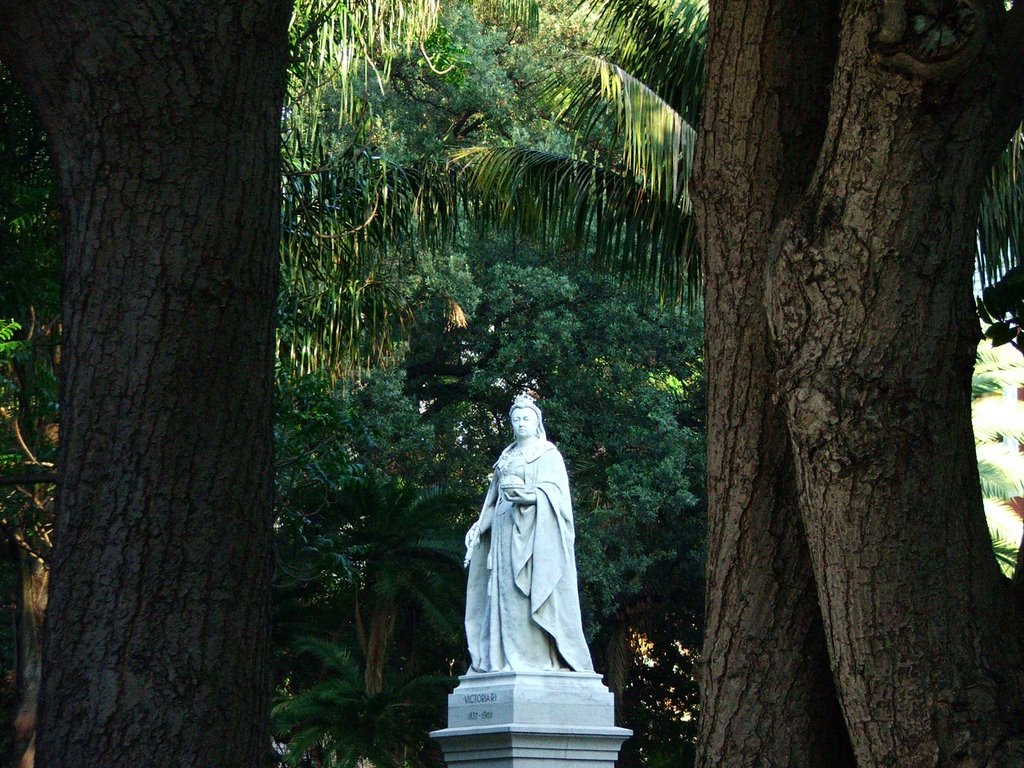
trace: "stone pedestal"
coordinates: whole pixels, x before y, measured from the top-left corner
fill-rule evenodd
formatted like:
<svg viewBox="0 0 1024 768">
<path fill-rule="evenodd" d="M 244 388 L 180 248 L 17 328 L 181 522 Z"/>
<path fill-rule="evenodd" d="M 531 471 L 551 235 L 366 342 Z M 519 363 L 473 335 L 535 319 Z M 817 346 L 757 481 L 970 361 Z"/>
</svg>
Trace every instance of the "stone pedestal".
<svg viewBox="0 0 1024 768">
<path fill-rule="evenodd" d="M 430 733 L 441 744 L 449 768 L 613 768 L 621 744 L 633 733 L 629 730 L 615 727 L 613 694 L 603 685 L 599 674 L 570 672 L 503 673 L 465 674 L 448 700 L 448 728 Z"/>
</svg>

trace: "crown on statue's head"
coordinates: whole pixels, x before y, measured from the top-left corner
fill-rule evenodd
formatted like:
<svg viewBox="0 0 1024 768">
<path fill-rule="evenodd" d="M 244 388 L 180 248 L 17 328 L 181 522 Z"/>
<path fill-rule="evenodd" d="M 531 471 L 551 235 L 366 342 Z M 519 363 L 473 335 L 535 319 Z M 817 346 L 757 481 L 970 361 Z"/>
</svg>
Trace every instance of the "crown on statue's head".
<svg viewBox="0 0 1024 768">
<path fill-rule="evenodd" d="M 535 412 L 540 420 L 541 418 L 541 410 L 533 397 L 526 391 L 515 397 L 515 398 L 509 410 L 509 417 L 517 409 L 529 409 Z"/>
<path fill-rule="evenodd" d="M 514 410 L 517 408 L 527 408 L 536 410 L 538 407 L 534 398 L 528 392 L 523 392 L 515 397 L 510 410 Z"/>
</svg>

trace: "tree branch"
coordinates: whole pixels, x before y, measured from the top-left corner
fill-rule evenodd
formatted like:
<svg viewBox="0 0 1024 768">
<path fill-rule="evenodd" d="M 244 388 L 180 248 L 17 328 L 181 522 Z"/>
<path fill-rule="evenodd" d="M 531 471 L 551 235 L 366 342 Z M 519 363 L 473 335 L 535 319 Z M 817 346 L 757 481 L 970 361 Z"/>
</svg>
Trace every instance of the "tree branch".
<svg viewBox="0 0 1024 768">
<path fill-rule="evenodd" d="M 424 43 L 421 39 L 419 42 L 419 49 L 428 66 L 436 75 L 443 76 L 454 70 L 456 64 L 452 64 L 442 70 L 437 69 L 429 55 L 426 52 Z"/>
<path fill-rule="evenodd" d="M 28 446 L 23 436 L 18 418 L 12 421 L 13 431 L 18 442 L 23 451 L 32 464 L 38 466 L 45 466 L 45 462 L 40 462 L 33 452 Z"/>
<path fill-rule="evenodd" d="M 45 555 L 34 547 L 32 545 L 21 531 L 14 526 L 7 520 L 0 520 L 0 528 L 8 537 L 13 546 L 21 550 L 38 561 L 45 566 L 47 565 L 47 560 Z"/>
</svg>

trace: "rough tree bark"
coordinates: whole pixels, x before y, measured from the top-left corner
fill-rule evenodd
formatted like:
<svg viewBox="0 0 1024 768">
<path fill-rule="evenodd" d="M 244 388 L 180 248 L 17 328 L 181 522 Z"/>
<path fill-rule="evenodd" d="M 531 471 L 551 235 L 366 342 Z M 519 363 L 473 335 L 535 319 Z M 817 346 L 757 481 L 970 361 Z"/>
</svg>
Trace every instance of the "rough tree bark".
<svg viewBox="0 0 1024 768">
<path fill-rule="evenodd" d="M 1006 767 L 1024 765 L 1024 614 L 1021 594 L 999 573 L 986 535 L 970 423 L 970 374 L 979 331 L 971 294 L 975 217 L 984 175 L 1024 113 L 1021 3 L 1007 13 L 1000 0 L 962 0 L 933 3 L 779 0 L 710 3 L 707 84 L 697 163 L 697 204 L 706 269 L 706 327 L 709 392 L 709 566 L 702 719 L 698 766 L 887 767 L 900 766 Z"/>
<path fill-rule="evenodd" d="M 60 470 L 51 594 L 47 619 L 36 764 L 42 766 L 257 766 L 268 748 L 268 617 L 272 504 L 271 406 L 278 214 L 278 147 L 290 0 L 214 2 L 75 2 L 0 0 L 0 56 L 27 89 L 48 131 L 58 173 L 65 234 Z"/>
</svg>

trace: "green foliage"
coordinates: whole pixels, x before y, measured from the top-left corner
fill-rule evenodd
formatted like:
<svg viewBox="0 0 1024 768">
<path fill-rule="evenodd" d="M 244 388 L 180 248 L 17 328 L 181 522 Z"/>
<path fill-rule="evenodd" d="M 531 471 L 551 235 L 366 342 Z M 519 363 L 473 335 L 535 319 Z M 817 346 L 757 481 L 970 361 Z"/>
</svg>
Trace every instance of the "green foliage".
<svg viewBox="0 0 1024 768">
<path fill-rule="evenodd" d="M 598 0 L 590 3 L 597 28 L 597 38 L 610 57 L 639 80 L 650 85 L 691 126 L 697 123 L 703 81 L 707 12 L 706 2 L 681 2 L 677 0 L 652 0 L 637 3 L 630 0 Z"/>
<path fill-rule="evenodd" d="M 578 76 L 562 84 L 557 96 L 563 97 L 559 107 L 561 116 L 571 115 L 580 130 L 582 141 L 593 134 L 595 125 L 602 119 L 610 116 L 620 137 L 622 172 L 641 182 L 651 196 L 678 204 L 685 210 L 690 210 L 684 181 L 689 177 L 695 139 L 695 130 L 682 119 L 681 115 L 652 88 L 618 65 L 600 57 L 579 55 L 576 60 L 581 65 Z"/>
<path fill-rule="evenodd" d="M 1004 574 L 1008 578 L 1012 578 L 1016 567 L 1017 559 L 1017 553 L 1021 543 L 1011 541 L 1003 536 L 997 529 L 990 528 L 993 547 L 997 562 Z"/>
<path fill-rule="evenodd" d="M 25 94 L 15 85 L 6 69 L 0 66 L 0 316 L 13 317 L 25 328 L 30 327 L 29 308 L 34 307 L 37 318 L 48 318 L 55 315 L 59 297 L 58 274 L 59 268 L 57 200 L 55 182 L 50 164 L 45 133 L 35 117 Z"/>
<path fill-rule="evenodd" d="M 540 10 L 536 0 L 473 0 L 472 4 L 477 12 L 497 23 L 510 23 L 528 34 L 536 33 L 539 26 Z"/>
<path fill-rule="evenodd" d="M 515 138 L 547 141 L 551 131 L 529 87 L 549 71 L 546 61 L 560 46 L 547 29 L 567 27 L 561 16 L 573 3 L 557 0 L 544 11 L 545 31 L 514 41 L 504 27 L 510 17 L 530 28 L 539 10 L 534 2 L 453 4 L 419 28 L 424 37 L 356 45 L 352 50 L 373 60 L 360 69 L 350 65 L 344 78 L 331 76 L 320 64 L 343 36 L 308 5 L 299 7 L 293 29 L 296 54 L 284 124 L 283 273 L 279 337 L 281 355 L 302 372 L 323 371 L 334 377 L 364 373 L 370 365 L 386 364 L 407 333 L 411 318 L 407 278 L 419 248 L 435 250 L 456 239 L 473 202 L 458 178 L 457 169 L 445 164 L 448 148 L 475 141 Z M 314 44 L 320 34 L 329 42 Z"/>
<path fill-rule="evenodd" d="M 416 65 L 421 68 L 427 68 L 441 79 L 445 84 L 453 86 L 464 86 L 473 70 L 473 65 L 468 46 L 456 42 L 451 31 L 443 25 L 439 25 L 421 46 L 421 58 L 416 61 Z"/>
<path fill-rule="evenodd" d="M 624 746 L 617 764 L 625 768 L 642 765 L 648 768 L 673 768 L 694 763 L 700 698 L 697 684 L 699 653 L 703 638 L 703 625 L 693 617 L 699 613 L 704 591 L 703 578 L 694 578 L 686 561 L 681 567 L 670 566 L 663 572 L 661 580 L 678 600 L 666 600 L 660 603 L 658 620 L 646 622 L 643 634 L 634 636 L 632 675 L 622 697 L 623 709 L 635 734 Z"/>
<path fill-rule="evenodd" d="M 17 472 L 51 472 L 56 451 L 57 393 L 56 359 L 59 328 L 59 237 L 56 190 L 45 135 L 24 93 L 15 85 L 6 69 L 0 66 L 0 319 L 0 411 L 4 427 L 0 450 L 0 467 Z M 52 485 L 0 488 L 0 515 L 10 538 L 37 557 L 44 557 L 49 549 Z"/>
<path fill-rule="evenodd" d="M 381 260 L 390 244 L 399 239 L 415 220 L 414 207 L 433 205 L 430 183 L 412 194 L 406 181 L 420 171 L 390 164 L 368 142 L 368 100 L 385 86 L 395 60 L 432 40 L 435 50 L 454 55 L 456 48 L 444 44 L 438 24 L 440 5 L 436 0 L 387 0 L 375 4 L 347 0 L 302 0 L 295 8 L 291 27 L 292 55 L 283 125 L 282 293 L 279 338 L 280 354 L 301 372 L 324 371 L 336 377 L 363 365 L 380 364 L 389 358 L 395 333 L 408 318 L 401 289 L 394 278 L 393 264 Z"/>
<path fill-rule="evenodd" d="M 434 430 L 423 418 L 416 401 L 409 398 L 403 390 L 404 382 L 400 369 L 375 371 L 350 392 L 347 399 L 348 407 L 360 426 L 359 434 L 354 438 L 354 448 L 367 465 L 388 476 L 402 478 L 407 482 L 422 488 L 440 485 L 444 478 L 437 475 Z"/>
<path fill-rule="evenodd" d="M 4 362 L 16 351 L 24 347 L 24 343 L 13 338 L 16 331 L 21 330 L 21 325 L 12 319 L 8 320 L 0 319 L 0 362 Z"/>
<path fill-rule="evenodd" d="M 368 522 L 344 538 L 322 528 L 308 540 L 307 559 L 297 565 L 289 556 L 276 599 L 278 666 L 283 673 L 274 715 L 275 730 L 286 744 L 293 765 L 309 754 L 335 754 L 345 766 L 360 758 L 393 765 L 423 755 L 427 731 L 440 725 L 448 677 L 429 672 L 449 665 L 437 657 L 437 647 L 451 648 L 461 623 L 458 586 L 445 573 L 445 559 L 412 529 L 404 532 L 409 539 L 391 559 L 378 545 L 388 538 L 383 520 L 375 526 Z M 374 634 L 376 608 L 388 610 L 387 618 L 398 625 L 387 638 Z M 310 666 L 304 657 L 314 648 L 329 649 L 338 663 L 331 663 L 321 654 L 322 666 Z M 370 686 L 370 665 L 380 661 L 379 678 Z M 415 563 L 399 563 L 394 558 L 415 554 Z M 388 648 L 367 647 L 378 640 Z M 400 537 L 401 530 L 390 530 L 392 539 Z M 458 564 L 448 567 L 448 573 L 458 573 Z"/>
<path fill-rule="evenodd" d="M 1024 456 L 1018 447 L 1024 440 L 1024 402 L 1005 395 L 1006 390 L 1015 391 L 1024 385 L 1024 358 L 1018 352 L 984 344 L 979 345 L 972 383 L 972 420 L 974 429 L 979 476 L 986 514 L 997 559 L 1007 576 L 1012 576 L 1021 537 L 1021 520 L 1008 502 L 1024 495 Z"/>
<path fill-rule="evenodd" d="M 24 93 L 14 83 L 6 69 L 0 66 L 0 320 L 0 470 L 7 476 L 52 475 L 57 446 L 57 370 L 59 329 L 59 279 L 60 261 L 57 192 L 45 134 Z M 25 579 L 42 578 L 51 545 L 54 485 L 45 483 L 0 486 L 0 523 L 6 544 L 2 594 L 7 595 L 14 630 L 26 619 L 20 612 L 30 608 L 24 599 L 14 599 L 15 594 L 25 596 Z M 4 676 L 4 711 L 11 713 L 28 692 L 24 687 L 40 672 L 34 665 L 41 656 L 41 648 L 30 648 L 32 633 L 26 633 L 17 643 L 13 634 L 0 637 L 0 653 L 10 663 Z M 11 765 L 16 759 L 11 728 L 0 730 L 0 753 Z"/>
<path fill-rule="evenodd" d="M 369 694 L 363 689 L 361 669 L 345 647 L 329 641 L 307 638 L 297 644 L 298 658 L 314 662 L 321 673 L 315 685 L 292 696 L 279 697 L 272 711 L 275 733 L 283 742 L 285 763 L 294 766 L 314 765 L 347 768 L 368 763 L 383 768 L 417 767 L 443 764 L 426 735 L 435 724 L 435 712 L 430 700 L 443 696 L 449 678 L 426 676 L 393 680 L 381 693 Z"/>
<path fill-rule="evenodd" d="M 391 598 L 404 596 L 421 605 L 439 626 L 458 616 L 456 605 L 439 597 L 443 578 L 460 577 L 461 537 L 452 535 L 452 523 L 464 500 L 435 488 L 421 491 L 414 478 L 427 476 L 429 469 L 415 468 L 430 456 L 429 428 L 420 423 L 412 403 L 395 392 L 386 374 L 381 382 L 347 390 L 318 376 L 290 377 L 284 369 L 279 374 L 277 419 L 279 542 L 282 564 L 281 587 L 301 589 L 318 603 L 351 605 L 354 590 L 366 590 Z M 353 610 L 338 611 L 351 618 Z"/>
<path fill-rule="evenodd" d="M 535 147 L 487 147 L 461 153 L 455 157 L 469 168 L 465 178 L 471 193 L 479 196 L 486 224 L 514 227 L 555 247 L 593 253 L 593 263 L 618 274 L 643 293 L 673 302 L 685 296 L 694 301 L 699 287 L 699 266 L 687 185 L 695 132 L 681 115 L 696 115 L 702 75 L 705 7 L 695 0 L 647 0 L 641 3 L 601 2 L 594 8 L 595 46 L 608 55 L 578 57 L 570 67 L 556 67 L 545 88 L 561 117 L 577 135 L 578 149 L 568 154 Z M 657 51 L 666 54 L 665 61 L 646 57 Z M 629 70 L 632 64 L 650 80 Z M 685 65 L 685 69 L 668 68 L 667 64 Z"/>
<path fill-rule="evenodd" d="M 461 622 L 457 595 L 462 555 L 461 537 L 453 535 L 452 519 L 459 506 L 459 498 L 435 489 L 420 491 L 400 480 L 380 480 L 372 474 L 346 481 L 326 497 L 317 522 L 331 529 L 334 545 L 350 559 L 358 576 L 358 588 L 366 594 L 368 606 L 379 600 L 405 600 L 417 604 L 429 621 L 442 631 Z"/>
<path fill-rule="evenodd" d="M 483 223 L 495 229 L 510 228 L 559 250 L 574 250 L 585 244 L 593 249 L 592 265 L 616 275 L 635 286 L 662 286 L 667 292 L 662 298 L 679 299 L 687 285 L 695 285 L 699 278 L 699 263 L 696 256 L 695 221 L 690 213 L 681 216 L 677 204 L 652 195 L 641 181 L 609 170 L 603 163 L 595 163 L 556 153 L 527 148 L 478 148 L 459 152 L 455 158 L 467 166 L 464 173 L 468 184 L 479 197 L 477 213 Z"/>
<path fill-rule="evenodd" d="M 368 475 L 319 484 L 321 494 L 292 494 L 282 505 L 278 527 L 282 558 L 280 585 L 305 600 L 339 609 L 330 626 L 333 631 L 351 619 L 357 632 L 362 632 L 359 602 L 369 610 L 382 601 L 416 611 L 441 634 L 461 624 L 458 583 L 461 579 L 461 536 L 455 535 L 452 518 L 462 505 L 459 498 L 437 490 L 419 491 L 399 480 L 387 480 Z"/>
<path fill-rule="evenodd" d="M 1009 387 L 1024 387 L 1024 357 L 1017 355 L 1008 355 L 995 344 L 990 345 L 982 343 L 978 348 L 972 378 L 972 398 L 975 402 L 980 398 L 992 394 L 1001 394 Z"/>
<path fill-rule="evenodd" d="M 388 77 L 392 61 L 402 50 L 409 50 L 418 42 L 428 37 L 436 24 L 440 7 L 438 0 L 385 0 L 369 3 L 352 0 L 300 0 L 295 6 L 291 26 L 292 65 L 289 74 L 289 108 L 301 111 L 308 120 L 307 126 L 315 130 L 326 91 L 335 95 L 339 123 L 358 114 L 367 87 L 372 83 L 382 84 Z"/>
<path fill-rule="evenodd" d="M 58 329 L 60 257 L 56 186 L 51 167 L 45 133 L 32 111 L 26 95 L 13 83 L 8 72 L 0 65 L 0 319 L 0 387 L 4 399 L 0 406 L 4 419 L 9 421 L 19 411 L 24 440 L 42 460 L 55 448 L 46 434 L 56 417 L 56 392 L 55 359 Z M 26 460 L 23 447 L 11 445 L 11 451 Z"/>
</svg>

